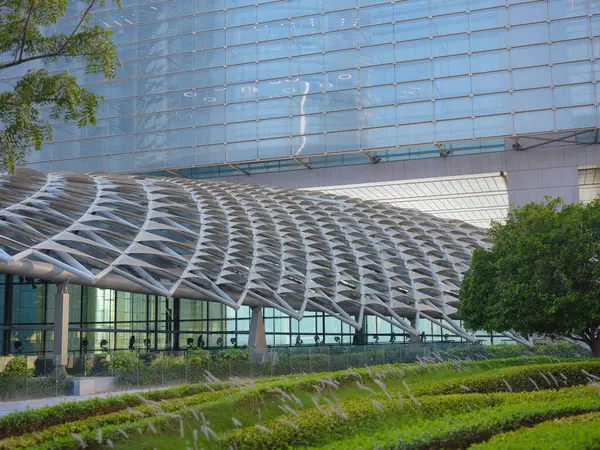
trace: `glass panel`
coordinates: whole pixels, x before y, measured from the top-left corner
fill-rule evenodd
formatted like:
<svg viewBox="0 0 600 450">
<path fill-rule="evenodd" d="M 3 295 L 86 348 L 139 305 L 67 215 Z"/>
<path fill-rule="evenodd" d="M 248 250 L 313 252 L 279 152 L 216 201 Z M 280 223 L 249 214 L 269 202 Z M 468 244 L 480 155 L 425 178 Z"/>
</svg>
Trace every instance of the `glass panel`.
<svg viewBox="0 0 600 450">
<path fill-rule="evenodd" d="M 398 84 L 396 87 L 396 101 L 399 103 L 430 100 L 433 96 L 433 85 L 431 81 L 420 81 L 422 82 L 417 82 L 402 84 Z"/>
<path fill-rule="evenodd" d="M 471 98 L 461 98 L 459 99 L 443 100 L 435 102 L 435 119 L 438 120 L 465 117 L 470 117 L 473 111 Z"/>
<path fill-rule="evenodd" d="M 556 110 L 555 114 L 556 128 L 559 129 L 594 128 L 598 125 L 598 117 L 596 109 L 594 106 L 586 106 L 584 107 L 560 109 Z"/>
<path fill-rule="evenodd" d="M 572 106 L 588 104 L 593 104 L 595 96 L 593 84 L 580 84 L 578 85 L 558 87 L 554 89 L 554 102 L 556 107 Z"/>
<path fill-rule="evenodd" d="M 550 86 L 552 82 L 551 70 L 550 67 L 538 67 L 536 68 L 531 68 L 512 71 L 512 80 L 514 89 L 526 89 L 546 86 Z"/>
<path fill-rule="evenodd" d="M 422 103 L 414 103 L 397 106 L 397 123 L 402 124 L 430 121 L 433 121 L 433 102 L 426 102 Z"/>
</svg>

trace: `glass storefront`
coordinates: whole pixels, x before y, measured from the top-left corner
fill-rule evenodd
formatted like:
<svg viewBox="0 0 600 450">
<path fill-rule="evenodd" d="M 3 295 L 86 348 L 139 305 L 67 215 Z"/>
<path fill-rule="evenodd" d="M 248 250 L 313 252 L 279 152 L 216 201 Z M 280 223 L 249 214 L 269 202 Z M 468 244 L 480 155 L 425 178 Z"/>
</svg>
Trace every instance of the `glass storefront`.
<svg viewBox="0 0 600 450">
<path fill-rule="evenodd" d="M 248 343 L 251 312 L 249 307 L 243 305 L 237 312 L 218 303 L 184 299 L 168 299 L 163 297 L 73 285 L 69 285 L 70 302 L 69 315 L 69 353 L 99 352 L 103 348 L 111 350 L 182 350 L 192 346 L 211 348 L 242 346 Z M 53 350 L 54 299 L 56 292 L 56 284 L 21 277 L 0 275 L 0 349 L 2 354 L 18 353 L 45 356 L 51 355 Z M 348 325 L 321 312 L 307 312 L 301 321 L 291 318 L 272 308 L 265 308 L 263 313 L 268 346 L 295 346 L 299 338 L 305 346 L 325 343 L 329 345 L 352 344 L 357 332 Z M 376 317 L 369 316 L 364 319 L 363 334 L 368 344 L 407 343 L 408 338 L 403 331 Z M 437 325 L 422 319 L 419 327 L 425 334 L 425 342 L 464 342 L 461 338 L 449 334 Z M 477 338 L 484 343 L 500 343 L 506 341 L 505 337 L 482 334 Z"/>
</svg>

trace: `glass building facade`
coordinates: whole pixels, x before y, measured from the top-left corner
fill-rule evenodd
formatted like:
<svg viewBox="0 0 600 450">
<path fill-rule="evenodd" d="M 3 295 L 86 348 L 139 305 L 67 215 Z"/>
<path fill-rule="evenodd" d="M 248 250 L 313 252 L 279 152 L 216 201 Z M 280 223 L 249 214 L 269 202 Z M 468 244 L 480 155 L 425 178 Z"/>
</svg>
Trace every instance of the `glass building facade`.
<svg viewBox="0 0 600 450">
<path fill-rule="evenodd" d="M 600 92 L 600 0 L 242 0 L 121 0 L 122 8 L 117 10 L 111 2 L 95 8 L 92 23 L 112 30 L 122 65 L 115 80 L 107 81 L 99 74 L 86 73 L 80 60 L 31 63 L 0 71 L 0 91 L 11 89 L 26 69 L 45 68 L 51 71 L 67 70 L 89 89 L 103 96 L 97 126 L 79 129 L 75 123 L 54 123 L 53 142 L 29 156 L 28 167 L 44 171 L 162 172 L 172 168 L 191 177 L 229 176 L 238 172 L 296 170 L 308 162 L 312 167 L 371 163 L 370 158 L 386 161 L 440 156 L 441 148 L 456 154 L 504 151 L 504 137 L 570 130 L 589 130 L 598 127 Z M 251 312 L 245 306 L 236 312 L 218 304 L 71 286 L 69 351 L 81 351 L 84 340 L 95 351 L 105 339 L 109 348 L 127 349 L 132 335 L 136 337 L 136 346 L 156 349 L 185 348 L 189 339 L 216 348 L 219 337 L 224 345 L 247 343 Z M 17 340 L 24 344 L 24 353 L 51 354 L 55 284 L 0 275 L 0 349 L 9 354 Z M 323 313 L 309 313 L 301 323 L 268 308 L 264 309 L 268 345 L 294 345 L 298 335 L 309 344 L 317 334 L 325 343 L 351 343 L 356 331 Z M 402 331 L 376 318 L 366 316 L 364 330 L 369 342 L 406 341 Z M 67 16 L 46 32 L 71 33 L 87 3 L 71 1 Z M 419 326 L 431 341 L 447 339 L 440 327 L 424 320 Z M 502 342 L 503 337 L 480 336 L 486 342 Z"/>
<path fill-rule="evenodd" d="M 73 123 L 54 124 L 54 142 L 30 157 L 31 167 L 46 171 L 154 171 L 171 168 L 212 167 L 190 173 L 194 176 L 232 175 L 231 165 L 265 160 L 263 170 L 299 169 L 293 158 L 311 158 L 320 165 L 370 163 L 362 152 L 388 160 L 439 156 L 440 145 L 453 148 L 453 154 L 504 150 L 501 137 L 594 128 L 598 125 L 598 82 L 600 72 L 600 3 L 596 0 L 386 0 L 180 0 L 166 1 L 122 0 L 123 9 L 112 9 L 111 2 L 94 14 L 92 23 L 111 29 L 123 64 L 116 79 L 106 83 L 99 74 L 86 74 L 78 61 L 46 63 L 48 70 L 68 69 L 88 88 L 105 97 L 97 126 L 80 129 Z M 72 1 L 68 14 L 53 31 L 70 32 L 84 4 Z M 13 86 L 23 67 L 3 70 L 0 88 Z"/>
<path fill-rule="evenodd" d="M 107 350 L 129 350 L 131 336 L 135 337 L 134 348 L 138 350 L 184 350 L 191 345 L 217 349 L 221 347 L 242 346 L 248 343 L 251 312 L 249 307 L 243 305 L 237 312 L 218 303 L 184 299 L 168 299 L 164 297 L 73 285 L 69 285 L 70 304 L 68 352 L 77 354 L 87 351 L 91 353 L 101 351 L 103 339 Z M 0 275 L 0 354 L 17 353 L 14 342 L 22 342 L 22 354 L 45 356 L 53 355 L 55 284 L 16 276 Z M 356 331 L 348 325 L 321 312 L 307 312 L 301 321 L 293 319 L 272 308 L 264 308 L 265 331 L 268 345 L 273 347 L 295 345 L 298 335 L 305 345 L 314 345 L 316 335 L 322 344 L 352 344 Z M 369 316 L 364 319 L 363 342 L 388 344 L 393 335 L 397 344 L 409 342 L 403 331 L 376 317 Z M 436 324 L 422 319 L 420 326 L 425 335 L 425 342 L 465 342 L 460 337 L 450 335 Z M 505 336 L 490 336 L 483 333 L 477 337 L 481 343 L 501 343 L 509 341 Z"/>
</svg>

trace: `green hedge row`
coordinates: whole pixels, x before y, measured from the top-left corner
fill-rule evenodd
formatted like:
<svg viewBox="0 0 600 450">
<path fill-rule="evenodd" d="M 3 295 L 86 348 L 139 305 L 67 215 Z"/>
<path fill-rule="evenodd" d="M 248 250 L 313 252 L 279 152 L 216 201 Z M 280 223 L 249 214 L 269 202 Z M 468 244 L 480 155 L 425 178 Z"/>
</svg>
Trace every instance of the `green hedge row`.
<svg viewBox="0 0 600 450">
<path fill-rule="evenodd" d="M 67 428 L 75 433 L 77 429 L 87 429 L 86 417 L 99 416 L 89 422 L 97 426 L 98 422 L 105 419 L 110 422 L 116 419 L 121 424 L 138 418 L 128 413 L 109 416 L 129 407 L 139 407 L 141 401 L 138 395 L 125 394 L 119 396 L 75 402 L 69 402 L 33 410 L 13 413 L 0 418 L 0 438 L 31 433 L 62 424 L 75 423 L 74 428 Z M 288 377 L 280 377 L 258 380 L 257 385 L 260 393 L 271 387 L 277 387 L 286 391 L 292 391 L 310 389 L 320 378 L 331 378 L 342 385 L 354 382 L 359 375 L 364 381 L 375 377 L 390 378 L 413 377 L 433 371 L 450 372 L 457 370 L 463 371 L 478 367 L 488 369 L 507 365 L 518 366 L 532 362 L 549 362 L 548 358 L 511 358 L 513 359 L 470 362 L 431 364 L 424 366 L 418 364 L 404 365 L 390 365 L 359 369 L 355 371 L 345 371 Z M 196 405 L 199 394 L 207 393 L 209 389 L 205 384 L 198 384 L 153 391 L 141 394 L 145 398 L 155 401 L 174 399 L 181 399 L 185 405 Z M 232 383 L 225 383 L 221 385 L 211 385 L 212 390 L 231 389 Z M 33 438 L 37 443 L 44 440 L 39 436 Z M 10 448 L 11 441 L 7 441 L 3 448 Z"/>
<path fill-rule="evenodd" d="M 129 407 L 135 407 L 138 411 L 147 412 L 137 394 L 126 394 L 120 396 L 94 399 L 78 402 L 70 402 L 38 409 L 13 413 L 0 418 L 0 429 L 3 438 L 22 435 L 28 432 L 34 432 L 48 428 L 49 432 L 60 434 L 59 430 L 50 427 L 62 424 L 73 424 L 73 427 L 62 428 L 70 433 L 93 425 L 94 430 L 103 420 L 113 423 L 124 423 L 138 418 L 135 414 L 127 413 L 120 414 L 117 412 Z M 360 375 L 365 381 L 377 376 L 384 378 L 402 375 L 396 367 L 384 366 L 354 371 L 346 371 L 289 377 L 281 377 L 259 380 L 254 389 L 250 389 L 248 398 L 252 398 L 256 395 L 268 395 L 268 389 L 278 388 L 288 392 L 310 389 L 322 378 L 328 378 L 342 385 L 353 383 Z M 229 396 L 234 391 L 234 384 L 230 382 L 219 385 L 210 385 L 217 392 L 211 393 L 206 385 L 187 385 L 169 389 L 152 391 L 140 394 L 146 399 L 156 401 L 177 399 L 174 409 L 160 404 L 168 413 L 182 408 L 182 404 L 187 407 L 197 405 L 209 399 Z M 415 365 L 404 369 L 403 375 L 420 373 L 424 371 L 423 367 Z M 6 439 L 0 442 L 0 448 L 11 448 L 13 441 Z M 34 439 L 39 443 L 41 434 L 46 435 L 44 431 L 38 433 Z M 88 420 L 81 420 L 91 416 L 98 416 Z"/>
<path fill-rule="evenodd" d="M 543 389 L 553 389 L 584 384 L 588 381 L 585 372 L 598 376 L 600 372 L 600 361 L 584 360 L 583 361 L 552 364 L 537 364 L 499 368 L 493 371 L 480 374 L 466 375 L 434 383 L 429 383 L 422 386 L 415 386 L 413 390 L 415 395 L 429 395 L 474 392 L 480 393 L 510 391 L 518 392 L 523 391 L 531 391 Z"/>
<path fill-rule="evenodd" d="M 186 423 L 196 423 L 194 414 L 192 410 L 203 411 L 227 408 L 243 409 L 242 408 L 254 409 L 265 401 L 273 400 L 280 397 L 278 393 L 267 392 L 267 387 L 258 389 L 250 389 L 243 391 L 236 391 L 217 399 L 186 408 L 179 407 L 176 411 Z M 167 415 L 157 415 L 142 418 L 124 423 L 108 423 L 102 425 L 102 430 L 104 442 L 109 439 L 115 442 L 123 439 L 123 432 L 130 436 L 134 436 L 141 430 L 145 433 L 151 433 L 155 430 L 159 433 L 172 433 L 174 429 L 178 429 L 179 418 Z M 74 450 L 80 448 L 80 444 L 71 436 L 70 427 L 74 424 L 63 424 L 52 431 L 57 431 L 50 440 L 41 441 L 34 448 L 38 450 Z M 87 444 L 87 449 L 106 448 L 106 446 L 97 444 L 97 427 L 91 422 L 96 419 L 86 419 L 83 427 L 79 427 L 77 433 Z M 28 447 L 32 446 L 26 442 L 30 435 L 16 438 L 19 445 L 24 444 Z"/>
<path fill-rule="evenodd" d="M 45 406 L 40 408 L 10 413 L 0 418 L 0 439 L 46 428 L 50 426 L 69 422 L 96 415 L 106 414 L 122 410 L 128 407 L 138 406 L 142 403 L 140 396 L 149 400 L 158 401 L 191 396 L 209 391 L 209 387 L 215 391 L 227 386 L 216 384 L 197 384 L 195 385 L 184 385 L 176 387 L 133 394 L 125 394 L 116 396 L 78 401 L 66 402 L 51 406 Z"/>
<path fill-rule="evenodd" d="M 434 420 L 420 420 L 401 428 L 386 428 L 379 430 L 372 430 L 367 434 L 359 435 L 349 439 L 332 442 L 320 448 L 326 449 L 349 450 L 372 448 L 388 449 L 468 448 L 471 444 L 486 440 L 499 433 L 557 418 L 592 412 L 600 411 L 600 401 L 595 388 L 587 386 L 556 391 L 510 394 L 503 394 L 513 400 L 497 406 Z"/>
<path fill-rule="evenodd" d="M 598 448 L 600 444 L 600 413 L 596 412 L 547 421 L 533 427 L 524 427 L 516 431 L 498 434 L 487 442 L 471 446 L 470 448 L 482 450 L 525 448 L 533 450 L 561 450 L 565 449 L 578 450 Z"/>
<path fill-rule="evenodd" d="M 23 377 L 6 376 L 0 373 L 0 401 L 8 401 L 21 399 L 26 396 L 29 399 L 41 398 L 68 395 L 72 393 L 73 383 L 71 379 L 67 378 L 58 378 L 49 376 L 35 377 L 31 376 Z"/>
<path fill-rule="evenodd" d="M 134 408 L 97 416 L 49 427 L 42 430 L 28 433 L 23 435 L 10 437 L 0 440 L 0 449 L 15 449 L 28 448 L 63 437 L 69 436 L 73 433 L 79 434 L 89 432 L 95 432 L 99 428 L 111 425 L 121 426 L 138 421 L 143 417 L 151 417 L 158 413 L 156 409 L 143 404 Z M 175 413 L 184 408 L 191 408 L 225 398 L 228 394 L 224 390 L 214 392 L 205 392 L 173 401 L 162 401 L 158 404 L 164 413 Z"/>
<path fill-rule="evenodd" d="M 536 344 L 532 349 L 519 344 L 515 345 L 501 344 L 503 345 L 486 345 L 462 347 L 458 346 L 443 351 L 442 353 L 449 356 L 460 357 L 466 357 L 475 354 L 486 355 L 490 357 L 498 357 L 502 358 L 529 355 L 546 355 L 570 357 L 583 356 L 583 357 L 592 356 L 590 351 L 576 344 L 560 341 L 544 344 Z"/>
<path fill-rule="evenodd" d="M 229 433 L 224 439 L 225 446 L 240 449 L 261 449 L 280 448 L 284 445 L 304 447 L 343 440 L 362 431 L 372 436 L 372 428 L 403 429 L 415 422 L 423 422 L 418 419 L 444 416 L 443 421 L 448 421 L 458 413 L 466 413 L 472 409 L 475 416 L 485 412 L 499 406 L 521 404 L 533 404 L 542 403 L 551 405 L 562 399 L 581 402 L 576 405 L 585 406 L 584 411 L 600 410 L 600 401 L 596 398 L 582 398 L 582 395 L 590 394 L 594 389 L 587 387 L 568 388 L 557 391 L 545 391 L 526 393 L 460 394 L 419 398 L 419 406 L 406 397 L 402 403 L 396 398 L 389 399 L 382 397 L 377 399 L 381 406 L 365 400 L 352 400 L 341 402 L 341 408 L 347 416 L 343 417 L 326 407 L 322 413 L 314 409 L 299 413 L 297 417 L 285 417 L 295 423 L 296 427 L 277 421 L 273 421 L 261 424 L 270 429 L 270 434 L 258 428 L 243 429 Z M 368 447 L 378 449 L 378 442 Z M 422 431 L 426 434 L 429 428 L 425 426 Z M 365 448 L 346 446 L 340 448 Z M 339 448 L 332 444 L 332 448 Z"/>
<path fill-rule="evenodd" d="M 182 409 L 182 406 L 189 407 L 202 406 L 202 410 L 223 401 L 223 406 L 252 409 L 257 406 L 259 402 L 271 399 L 279 399 L 279 394 L 271 393 L 269 389 L 278 388 L 288 392 L 296 392 L 310 389 L 322 379 L 327 378 L 334 380 L 341 385 L 352 384 L 360 377 L 364 383 L 376 376 L 382 379 L 417 376 L 426 372 L 443 370 L 454 371 L 456 367 L 447 363 L 424 367 L 419 365 L 373 367 L 351 371 L 346 371 L 260 380 L 253 389 L 249 389 L 243 394 L 234 390 L 221 390 L 211 397 L 207 397 L 208 393 L 183 398 L 166 406 L 160 404 L 166 412 L 175 412 Z M 129 412 L 116 412 L 111 414 L 103 415 L 51 427 L 44 430 L 17 437 L 10 438 L 0 442 L 0 448 L 12 449 L 23 448 L 59 438 L 59 445 L 66 445 L 71 440 L 70 433 L 93 434 L 99 426 L 131 427 L 135 429 L 140 426 L 145 426 L 138 416 Z M 142 406 L 137 406 L 136 411 L 149 412 Z M 518 363 L 522 362 L 512 360 L 507 363 Z M 203 399 L 205 403 L 199 400 L 204 394 Z"/>
<path fill-rule="evenodd" d="M 48 427 L 83 419 L 88 417 L 116 412 L 129 407 L 135 407 L 141 403 L 138 395 L 125 394 L 117 396 L 74 402 L 67 402 L 37 409 L 12 413 L 0 418 L 0 439 L 10 436 L 15 436 L 44 429 Z M 273 383 L 280 383 L 280 388 L 292 390 L 310 388 L 320 378 L 328 377 L 341 383 L 354 383 L 354 373 L 369 377 L 378 374 L 387 378 L 404 376 L 408 377 L 433 371 L 466 371 L 472 368 L 489 369 L 507 366 L 520 366 L 533 363 L 544 364 L 553 361 L 546 357 L 521 358 L 498 359 L 479 361 L 462 361 L 423 365 L 417 364 L 373 366 L 373 367 L 319 374 L 279 377 L 257 380 L 258 384 Z M 146 392 L 141 394 L 144 398 L 155 401 L 186 397 L 209 391 L 206 384 L 193 384 Z M 210 384 L 211 388 L 216 390 L 231 387 L 232 383 Z"/>
</svg>

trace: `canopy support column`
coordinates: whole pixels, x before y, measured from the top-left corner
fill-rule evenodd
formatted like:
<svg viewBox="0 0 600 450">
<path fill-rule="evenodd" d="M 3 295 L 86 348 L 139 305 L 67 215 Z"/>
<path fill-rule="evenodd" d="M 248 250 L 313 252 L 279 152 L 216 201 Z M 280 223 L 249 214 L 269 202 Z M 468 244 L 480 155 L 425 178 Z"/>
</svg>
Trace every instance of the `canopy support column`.
<svg viewBox="0 0 600 450">
<path fill-rule="evenodd" d="M 263 306 L 255 307 L 251 309 L 252 313 L 250 325 L 249 338 L 249 346 L 253 348 L 258 352 L 265 352 L 267 348 L 265 331 L 263 315 Z"/>
<path fill-rule="evenodd" d="M 68 337 L 69 315 L 69 303 L 68 282 L 57 283 L 57 292 L 55 298 L 54 334 L 54 363 L 56 368 L 57 374 L 65 370 L 68 362 Z"/>
<path fill-rule="evenodd" d="M 415 317 L 412 319 L 410 319 L 410 324 L 412 328 L 416 331 L 416 335 L 414 336 L 410 336 L 409 342 L 412 343 L 421 344 L 421 338 L 419 326 L 420 318 L 420 311 L 418 310 L 418 306 L 417 304 L 417 309 Z"/>
</svg>

